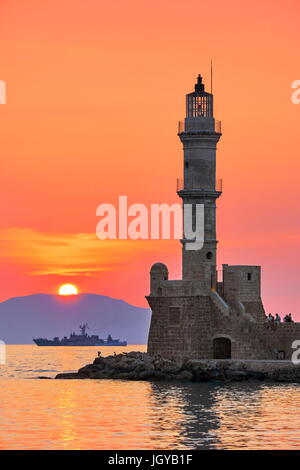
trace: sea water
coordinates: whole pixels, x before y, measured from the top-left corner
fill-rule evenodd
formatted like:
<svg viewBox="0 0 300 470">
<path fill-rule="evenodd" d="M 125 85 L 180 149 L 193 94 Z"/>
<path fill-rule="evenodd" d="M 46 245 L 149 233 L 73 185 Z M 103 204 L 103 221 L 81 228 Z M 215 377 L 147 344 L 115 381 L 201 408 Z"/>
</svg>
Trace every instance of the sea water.
<svg viewBox="0 0 300 470">
<path fill-rule="evenodd" d="M 38 347 L 34 345 L 13 345 L 6 348 L 6 363 L 0 366 L 0 449 L 151 449 L 300 449 L 300 386 L 296 384 L 268 384 L 257 382 L 243 382 L 226 385 L 215 383 L 175 383 L 116 380 L 57 380 L 37 379 L 41 376 L 53 378 L 58 372 L 73 371 L 93 361 L 100 349 L 103 356 L 117 352 L 135 350 L 145 351 L 145 346 L 109 347 Z"/>
</svg>

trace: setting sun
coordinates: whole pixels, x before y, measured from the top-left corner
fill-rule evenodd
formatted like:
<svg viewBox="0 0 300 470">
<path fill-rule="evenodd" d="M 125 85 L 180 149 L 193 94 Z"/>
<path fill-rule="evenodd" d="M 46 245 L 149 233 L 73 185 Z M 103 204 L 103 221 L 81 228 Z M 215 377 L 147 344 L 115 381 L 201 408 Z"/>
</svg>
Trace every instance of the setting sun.
<svg viewBox="0 0 300 470">
<path fill-rule="evenodd" d="M 78 290 L 75 285 L 69 284 L 65 284 L 59 287 L 58 294 L 63 296 L 72 295 L 76 295 L 78 294 Z"/>
</svg>

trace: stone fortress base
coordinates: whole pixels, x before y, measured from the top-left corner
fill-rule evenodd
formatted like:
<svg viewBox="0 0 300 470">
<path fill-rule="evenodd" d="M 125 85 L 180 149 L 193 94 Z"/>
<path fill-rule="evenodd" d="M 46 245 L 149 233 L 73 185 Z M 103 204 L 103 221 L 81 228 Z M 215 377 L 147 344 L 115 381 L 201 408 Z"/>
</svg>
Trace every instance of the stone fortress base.
<svg viewBox="0 0 300 470">
<path fill-rule="evenodd" d="M 148 353 L 181 360 L 189 358 L 198 359 L 275 359 L 279 357 L 283 359 L 290 359 L 293 352 L 292 345 L 294 340 L 300 339 L 300 323 L 282 323 L 266 321 L 264 309 L 260 295 L 260 266 L 223 266 L 223 282 L 217 284 L 217 290 L 211 290 L 209 295 L 202 291 L 200 282 L 192 280 L 168 280 L 168 271 L 165 265 L 158 263 L 151 268 L 151 291 L 147 299 L 152 310 L 152 316 L 148 344 Z"/>
</svg>

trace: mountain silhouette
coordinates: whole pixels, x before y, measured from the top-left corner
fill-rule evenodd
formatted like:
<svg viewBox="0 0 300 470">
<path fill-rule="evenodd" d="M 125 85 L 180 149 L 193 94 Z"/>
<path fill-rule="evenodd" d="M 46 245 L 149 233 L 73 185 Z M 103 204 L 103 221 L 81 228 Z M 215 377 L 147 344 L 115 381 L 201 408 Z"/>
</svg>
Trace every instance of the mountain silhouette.
<svg viewBox="0 0 300 470">
<path fill-rule="evenodd" d="M 27 296 L 12 298 L 0 303 L 0 339 L 9 344 L 33 344 L 32 338 L 46 337 L 51 339 L 56 336 L 68 336 L 72 330 L 79 333 L 79 325 L 86 321 L 89 325 L 88 334 L 96 334 L 103 338 L 110 334 L 115 338 L 126 341 L 130 344 L 146 344 L 150 322 L 150 310 L 131 305 L 122 300 L 95 294 L 80 294 L 76 296 L 62 296 L 43 294 L 35 294 Z"/>
</svg>

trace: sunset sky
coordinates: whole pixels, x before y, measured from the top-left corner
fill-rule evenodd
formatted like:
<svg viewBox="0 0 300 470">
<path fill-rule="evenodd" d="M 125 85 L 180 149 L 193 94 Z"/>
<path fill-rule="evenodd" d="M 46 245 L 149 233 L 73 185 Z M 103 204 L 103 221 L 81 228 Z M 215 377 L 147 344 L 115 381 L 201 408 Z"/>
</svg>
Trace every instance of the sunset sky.
<svg viewBox="0 0 300 470">
<path fill-rule="evenodd" d="M 185 94 L 192 91 L 196 77 L 200 72 L 209 86 L 210 60 L 214 63 L 215 116 L 222 121 L 222 137 L 218 146 L 218 176 L 223 179 L 223 195 L 218 201 L 219 263 L 262 265 L 263 298 L 267 312 L 292 313 L 300 320 L 299 280 L 300 264 L 299 174 L 300 170 L 299 145 L 300 106 L 291 103 L 292 82 L 300 78 L 299 52 L 300 32 L 299 26 L 300 0 L 235 0 L 204 2 L 200 0 L 172 1 L 117 0 L 110 2 L 95 0 L 0 0 L 0 77 L 7 85 L 7 105 L 0 105 L 0 180 L 1 202 L 0 237 L 1 272 L 0 300 L 35 293 L 55 293 L 61 283 L 72 282 L 83 292 L 92 292 L 123 299 L 135 305 L 146 306 L 144 297 L 149 291 L 149 270 L 152 263 L 162 261 L 168 265 L 171 280 L 181 277 L 181 244 L 177 241 L 99 241 L 96 236 L 96 207 L 102 203 L 117 203 L 119 195 L 128 195 L 128 203 L 168 203 L 181 202 L 176 194 L 176 179 L 182 175 L 182 147 L 177 135 L 177 122 L 185 115 Z"/>
</svg>

